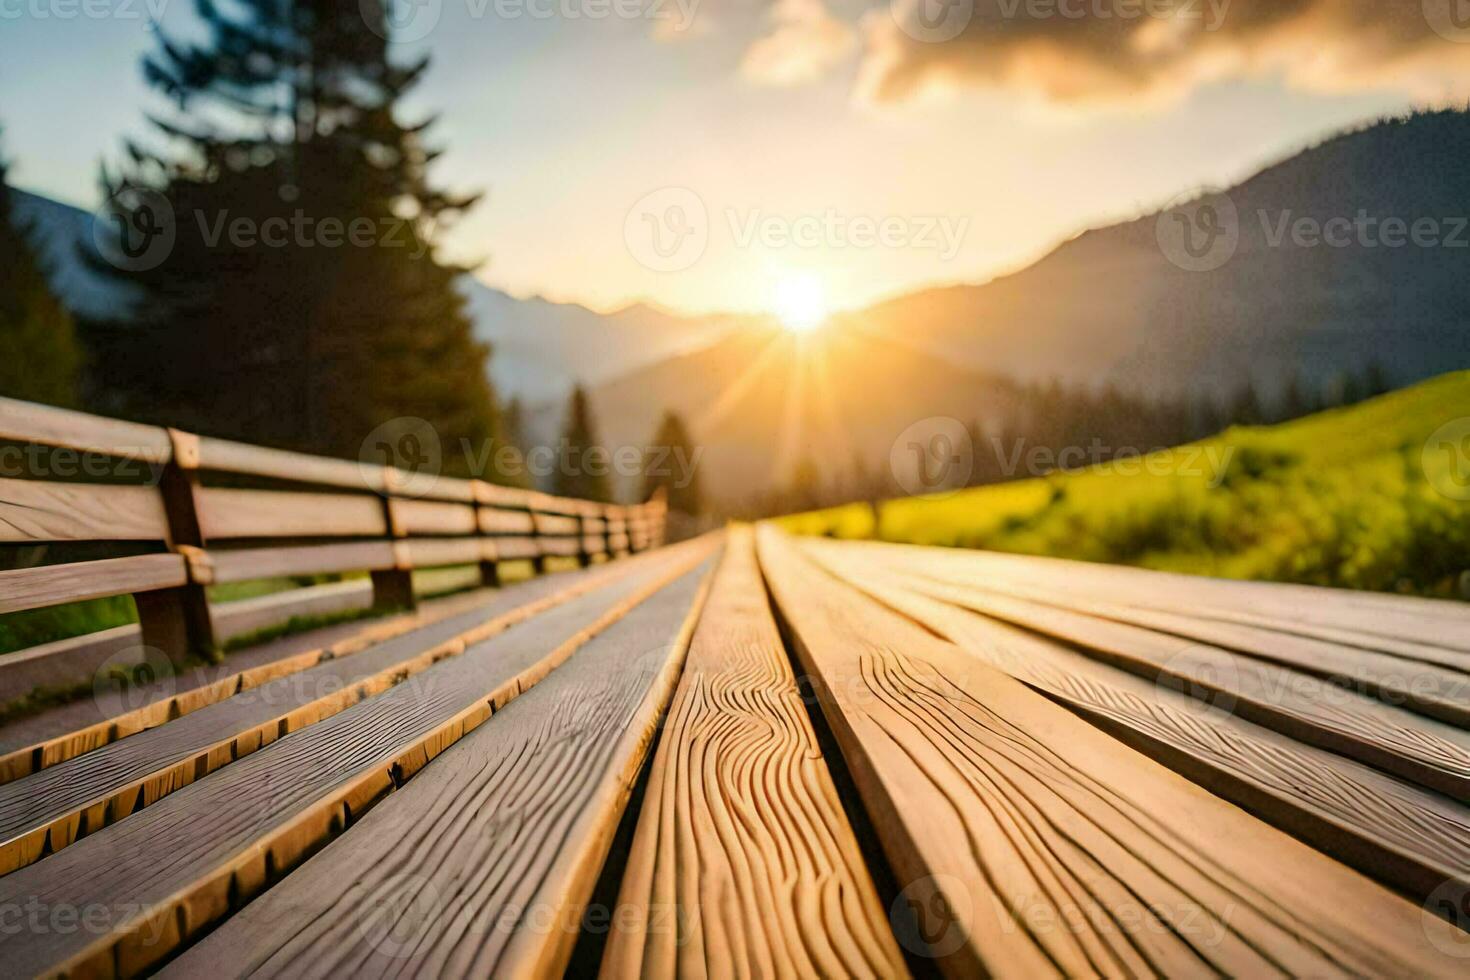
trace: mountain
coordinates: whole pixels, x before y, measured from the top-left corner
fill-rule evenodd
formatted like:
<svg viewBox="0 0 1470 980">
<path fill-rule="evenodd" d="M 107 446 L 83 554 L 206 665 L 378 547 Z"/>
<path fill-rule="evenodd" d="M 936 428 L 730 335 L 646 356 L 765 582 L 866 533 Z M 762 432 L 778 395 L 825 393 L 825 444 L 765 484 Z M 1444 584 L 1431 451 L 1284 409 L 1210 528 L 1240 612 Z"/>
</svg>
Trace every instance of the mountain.
<svg viewBox="0 0 1470 980">
<path fill-rule="evenodd" d="M 1407 383 L 1470 364 L 1470 173 L 1470 113 L 1446 110 L 1384 122 L 1331 139 L 1230 188 L 1174 209 L 1080 234 L 1023 271 L 984 283 L 917 291 L 856 313 L 847 322 L 910 341 L 959 362 L 1024 378 L 1050 378 L 1093 385 L 1107 382 L 1154 393 L 1229 389 L 1248 377 L 1271 393 L 1294 371 L 1319 384 L 1377 361 L 1395 383 Z M 1201 215 L 1239 232 L 1233 255 L 1226 237 L 1208 262 L 1230 255 L 1219 268 L 1193 272 L 1193 261 L 1178 252 L 1180 221 L 1196 222 L 1196 246 L 1206 244 Z M 1428 222 L 1423 248 L 1385 229 L 1386 219 Z M 1324 240 L 1321 229 L 1333 220 L 1335 245 Z"/>
<path fill-rule="evenodd" d="M 538 297 L 518 299 L 466 275 L 462 283 L 477 337 L 492 344 L 491 377 L 503 398 L 520 397 L 530 403 L 562 399 L 575 381 L 594 384 L 706 345 L 742 323 L 742 318 L 731 316 L 692 318 L 678 316 L 646 304 L 636 304 L 605 315 L 578 304 L 557 303 Z"/>
<path fill-rule="evenodd" d="M 1018 405 L 1015 386 L 1001 378 L 948 362 L 911 345 L 856 329 L 822 331 L 800 336 L 775 327 L 751 325 L 699 350 L 667 360 L 594 387 L 591 394 L 599 436 L 608 447 L 643 446 L 654 436 L 661 414 L 669 408 L 681 413 L 703 455 L 699 463 L 704 494 L 718 504 L 739 508 L 764 491 L 790 482 L 800 462 L 809 460 L 827 482 L 886 475 L 893 451 L 907 452 L 899 436 L 918 422 L 917 439 L 929 440 L 934 419 L 953 418 L 967 425 L 979 419 L 1013 417 Z M 621 490 L 631 500 L 637 487 L 626 481 Z"/>
<path fill-rule="evenodd" d="M 1396 385 L 1470 366 L 1470 172 L 1470 114 L 1443 111 L 1382 123 L 1326 141 L 1229 189 L 1166 211 L 1081 234 L 1022 271 L 984 283 L 922 290 L 837 318 L 819 333 L 841 426 L 826 425 L 809 377 L 801 394 L 802 365 L 817 370 L 791 339 L 771 345 L 780 355 L 763 362 L 764 336 L 732 337 L 696 354 L 674 357 L 594 388 L 591 399 L 605 440 L 614 446 L 649 438 L 664 407 L 682 412 L 703 455 L 704 486 L 714 499 L 738 501 L 791 478 L 796 458 L 809 453 L 821 472 L 835 478 L 851 470 L 855 451 L 871 471 L 887 467 L 894 438 L 909 425 L 938 416 L 1014 425 L 1011 381 L 1049 381 L 1093 387 L 1108 383 L 1149 397 L 1227 394 L 1249 378 L 1271 399 L 1294 373 L 1316 387 L 1376 363 Z M 1434 219 L 1442 242 L 1437 247 L 1394 246 L 1375 228 L 1340 247 L 1310 243 L 1310 222 L 1356 218 L 1361 210 L 1371 218 Z M 1202 204 L 1212 204 L 1238 242 L 1225 263 L 1205 272 L 1182 267 L 1193 263 L 1168 236 L 1177 214 L 1200 223 Z M 556 431 L 544 418 L 537 433 Z"/>
<path fill-rule="evenodd" d="M 478 338 L 493 345 L 489 373 L 503 398 L 520 397 L 529 402 L 560 401 L 576 381 L 595 383 L 704 345 L 743 322 L 739 317 L 685 318 L 640 303 L 606 315 L 579 305 L 554 303 L 540 298 L 517 299 L 466 274 L 460 282 Z M 93 249 L 93 214 L 74 206 L 16 189 L 14 193 L 14 214 L 31 232 L 54 290 L 75 315 L 95 318 L 127 304 L 127 286 L 97 274 L 84 259 L 83 250 Z"/>
<path fill-rule="evenodd" d="M 93 214 L 76 207 L 12 187 L 12 216 L 17 225 L 27 229 L 54 292 L 75 316 L 82 317 L 98 317 L 128 303 L 130 291 L 118 281 L 101 276 L 86 263 L 81 249 L 93 249 Z"/>
</svg>

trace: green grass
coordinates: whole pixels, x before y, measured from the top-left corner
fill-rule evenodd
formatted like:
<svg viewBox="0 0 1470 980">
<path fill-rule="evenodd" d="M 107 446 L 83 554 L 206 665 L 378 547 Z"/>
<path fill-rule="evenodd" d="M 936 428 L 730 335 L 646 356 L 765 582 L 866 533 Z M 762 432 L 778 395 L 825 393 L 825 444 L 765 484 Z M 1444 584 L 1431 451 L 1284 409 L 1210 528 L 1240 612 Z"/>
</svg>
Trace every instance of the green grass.
<svg viewBox="0 0 1470 980">
<path fill-rule="evenodd" d="M 1463 597 L 1470 563 L 1470 506 L 1466 446 L 1425 445 L 1443 426 L 1461 420 L 1470 435 L 1470 371 L 1447 375 L 1361 404 L 1270 427 L 1234 428 L 1211 439 L 1123 464 L 1114 463 L 942 496 L 892 500 L 878 506 L 854 505 L 784 518 L 779 522 L 791 532 L 1046 555 L 1233 578 L 1298 582 L 1351 588 Z"/>
</svg>

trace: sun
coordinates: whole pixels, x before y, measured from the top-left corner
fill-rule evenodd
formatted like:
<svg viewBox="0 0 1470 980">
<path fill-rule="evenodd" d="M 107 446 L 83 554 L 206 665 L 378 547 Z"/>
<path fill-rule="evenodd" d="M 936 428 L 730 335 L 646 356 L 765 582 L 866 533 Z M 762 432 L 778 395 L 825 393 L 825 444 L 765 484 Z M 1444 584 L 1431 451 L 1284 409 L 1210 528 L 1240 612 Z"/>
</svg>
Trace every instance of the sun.
<svg viewBox="0 0 1470 980">
<path fill-rule="evenodd" d="M 823 284 L 813 275 L 790 275 L 777 280 L 774 291 L 773 311 L 786 329 L 795 333 L 807 333 L 820 327 L 827 320 L 828 310 Z"/>
</svg>

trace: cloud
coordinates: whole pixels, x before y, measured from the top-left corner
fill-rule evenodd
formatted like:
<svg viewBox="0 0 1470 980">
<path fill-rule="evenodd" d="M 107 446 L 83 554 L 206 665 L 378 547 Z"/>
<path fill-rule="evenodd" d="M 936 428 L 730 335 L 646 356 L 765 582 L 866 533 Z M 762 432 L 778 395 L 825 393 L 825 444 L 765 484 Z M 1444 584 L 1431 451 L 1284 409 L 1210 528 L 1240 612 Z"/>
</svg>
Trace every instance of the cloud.
<svg viewBox="0 0 1470 980">
<path fill-rule="evenodd" d="M 1470 0 L 893 0 L 891 8 L 874 11 L 863 20 L 864 50 L 858 81 L 859 97 L 872 102 L 902 102 L 931 90 L 973 86 L 1026 91 L 1054 103 L 1134 103 L 1180 99 L 1198 84 L 1226 77 L 1278 73 L 1295 87 L 1321 92 L 1390 87 L 1436 102 L 1470 97 Z"/>
<path fill-rule="evenodd" d="M 740 68 L 742 75 L 758 85 L 791 86 L 817 80 L 842 61 L 856 45 L 856 33 L 851 25 L 834 17 L 821 0 L 777 0 L 770 13 L 773 24 L 769 33 L 753 42 L 744 54 Z"/>
</svg>

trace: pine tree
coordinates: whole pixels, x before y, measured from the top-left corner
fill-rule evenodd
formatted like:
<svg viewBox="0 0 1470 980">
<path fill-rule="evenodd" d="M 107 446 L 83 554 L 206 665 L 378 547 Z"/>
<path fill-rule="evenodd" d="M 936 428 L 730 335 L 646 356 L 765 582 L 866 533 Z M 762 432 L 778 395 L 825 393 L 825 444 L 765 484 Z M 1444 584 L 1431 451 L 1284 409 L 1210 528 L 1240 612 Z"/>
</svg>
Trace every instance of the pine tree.
<svg viewBox="0 0 1470 980">
<path fill-rule="evenodd" d="M 693 441 L 679 414 L 668 410 L 664 415 L 653 441 L 644 453 L 644 478 L 641 500 L 649 500 L 659 488 L 664 488 L 668 494 L 668 504 L 671 509 L 690 515 L 697 515 L 703 511 L 703 496 L 697 469 L 698 455 Z"/>
<path fill-rule="evenodd" d="M 195 0 L 208 40 L 197 46 L 166 38 L 144 65 L 146 80 L 177 103 L 178 119 L 153 120 L 169 149 L 155 153 L 131 143 L 126 173 L 102 176 L 126 244 L 135 228 L 170 227 L 174 241 L 160 261 L 133 262 L 112 253 L 117 275 L 140 287 L 140 298 L 119 321 L 87 325 L 102 367 L 97 380 L 127 413 L 223 435 L 354 457 L 371 430 L 391 418 L 418 417 L 431 422 L 445 447 L 485 444 L 496 432 L 495 402 L 483 367 L 489 350 L 475 341 L 455 280 L 464 270 L 438 263 L 431 248 L 440 225 L 475 202 L 431 188 L 426 171 L 438 153 L 423 142 L 428 124 L 401 124 L 395 106 L 427 70 L 427 58 L 402 66 L 389 60 L 382 8 L 349 0 Z M 446 470 L 460 469 L 463 454 L 445 452 Z"/>
<path fill-rule="evenodd" d="M 1242 383 L 1232 400 L 1229 415 L 1231 425 L 1261 425 L 1265 420 L 1261 402 L 1253 382 L 1248 379 Z"/>
<path fill-rule="evenodd" d="M 500 440 L 497 452 L 491 459 L 496 469 L 493 479 L 504 485 L 530 489 L 533 483 L 532 476 L 527 465 L 528 437 L 525 430 L 524 411 L 519 397 L 513 397 L 499 415 Z M 503 460 L 500 451 L 502 447 L 509 458 Z"/>
<path fill-rule="evenodd" d="M 558 466 L 553 481 L 553 492 L 557 495 L 601 502 L 611 502 L 612 498 L 605 450 L 601 447 L 596 436 L 588 396 L 581 385 L 577 385 L 571 394 L 562 436 L 558 450 Z"/>
<path fill-rule="evenodd" d="M 20 226 L 14 217 L 5 161 L 0 157 L 0 395 L 61 406 L 75 405 L 80 358 L 70 315 L 51 291 L 40 261 L 30 241 L 30 230 Z"/>
</svg>

